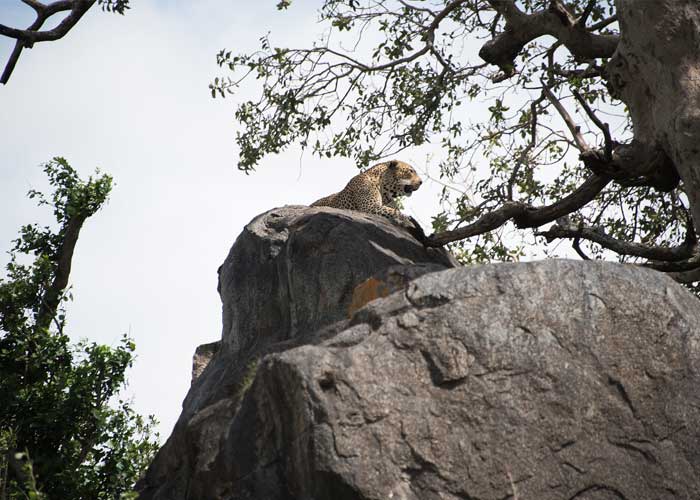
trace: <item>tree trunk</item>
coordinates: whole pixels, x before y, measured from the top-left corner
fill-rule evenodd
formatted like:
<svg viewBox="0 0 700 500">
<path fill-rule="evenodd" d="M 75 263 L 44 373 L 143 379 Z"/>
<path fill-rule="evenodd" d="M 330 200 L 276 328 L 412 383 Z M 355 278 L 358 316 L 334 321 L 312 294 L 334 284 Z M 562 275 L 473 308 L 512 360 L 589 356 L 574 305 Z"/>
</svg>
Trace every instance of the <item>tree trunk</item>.
<svg viewBox="0 0 700 500">
<path fill-rule="evenodd" d="M 632 121 L 636 140 L 651 150 L 659 148 L 667 154 L 684 184 L 696 225 L 700 223 L 700 2 L 695 0 L 615 0 L 621 32 L 621 39 L 608 67 L 612 90 L 628 105 Z"/>
</svg>

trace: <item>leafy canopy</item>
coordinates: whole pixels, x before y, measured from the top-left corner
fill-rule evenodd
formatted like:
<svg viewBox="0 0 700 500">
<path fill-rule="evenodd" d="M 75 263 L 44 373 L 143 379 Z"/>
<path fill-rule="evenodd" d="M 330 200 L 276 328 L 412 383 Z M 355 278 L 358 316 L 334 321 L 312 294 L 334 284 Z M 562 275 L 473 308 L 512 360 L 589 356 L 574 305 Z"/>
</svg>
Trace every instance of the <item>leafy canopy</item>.
<svg viewBox="0 0 700 500">
<path fill-rule="evenodd" d="M 614 0 L 423 0 L 325 0 L 320 3 L 319 20 L 325 32 L 302 48 L 276 47 L 270 34 L 261 37 L 259 51 L 241 54 L 225 49 L 217 54 L 218 64 L 229 72 L 209 85 L 213 97 L 224 97 L 246 83 L 261 90 L 258 98 L 237 103 L 235 117 L 242 127 L 235 139 L 240 149 L 239 168 L 250 173 L 263 157 L 297 144 L 321 157 L 354 157 L 359 167 L 430 144 L 431 158 L 424 167 L 425 173 L 443 185 L 441 211 L 433 216 L 434 245 L 449 243 L 463 261 L 516 260 L 525 255 L 559 255 L 559 243 L 566 239 L 582 258 L 615 258 L 671 272 L 682 282 L 683 272 L 697 267 L 694 231 L 683 186 L 667 156 L 655 146 L 635 139 L 625 104 L 619 98 L 606 68 L 620 38 Z M 293 9 L 293 1 L 278 2 L 279 10 Z"/>
<path fill-rule="evenodd" d="M 34 224 L 23 226 L 11 249 L 5 275 L 0 281 L 0 498 L 6 498 L 115 499 L 128 492 L 157 449 L 157 435 L 153 435 L 154 418 L 144 419 L 133 411 L 128 402 L 117 397 L 126 383 L 125 372 L 133 362 L 134 343 L 125 335 L 115 348 L 83 340 L 74 345 L 64 330 L 66 325 L 65 304 L 71 297 L 66 287 L 73 250 L 82 224 L 103 206 L 111 190 L 111 176 L 97 174 L 84 182 L 64 158 L 55 158 L 43 167 L 53 191 L 49 196 L 32 189 L 28 196 L 52 209 L 59 229 Z"/>
</svg>

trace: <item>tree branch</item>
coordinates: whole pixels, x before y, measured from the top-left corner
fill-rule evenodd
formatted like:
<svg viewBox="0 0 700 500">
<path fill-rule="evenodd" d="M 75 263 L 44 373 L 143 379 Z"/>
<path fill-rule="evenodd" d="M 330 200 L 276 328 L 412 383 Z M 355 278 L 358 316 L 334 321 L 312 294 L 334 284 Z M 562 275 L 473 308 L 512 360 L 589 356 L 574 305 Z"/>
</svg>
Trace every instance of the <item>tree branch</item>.
<svg viewBox="0 0 700 500">
<path fill-rule="evenodd" d="M 580 236 L 576 236 L 573 241 L 572 246 L 573 248 L 577 253 L 583 260 L 590 260 L 590 259 L 581 248 L 580 245 Z"/>
<path fill-rule="evenodd" d="M 484 61 L 498 66 L 507 77 L 514 73 L 515 59 L 527 43 L 541 36 L 548 35 L 555 37 L 578 59 L 590 59 L 611 57 L 615 50 L 619 41 L 619 36 L 611 35 L 595 34 L 585 27 L 585 22 L 577 22 L 560 1 L 552 0 L 548 9 L 530 14 L 526 14 L 519 9 L 513 0 L 488 0 L 490 4 L 506 21 L 505 30 L 482 46 L 479 55 Z"/>
<path fill-rule="evenodd" d="M 45 291 L 41 301 L 41 306 L 37 314 L 35 324 L 38 329 L 48 329 L 52 320 L 55 318 L 64 291 L 68 285 L 72 264 L 72 259 L 75 247 L 83 224 L 87 218 L 87 214 L 78 214 L 67 221 L 64 227 L 63 236 L 56 261 L 56 269 L 54 279 L 50 286 Z"/>
<path fill-rule="evenodd" d="M 577 91 L 572 89 L 572 93 L 589 117 L 604 134 L 605 146 L 604 150 L 605 152 L 605 157 L 608 161 L 612 161 L 612 155 L 613 143 L 608 124 L 601 121 L 595 114 L 582 96 Z"/>
<path fill-rule="evenodd" d="M 448 243 L 491 231 L 501 226 L 512 219 L 518 228 L 528 228 L 537 227 L 555 220 L 581 208 L 594 199 L 612 179 L 593 174 L 580 186 L 573 192 L 564 198 L 550 205 L 536 208 L 517 202 L 508 202 L 492 212 L 486 214 L 470 225 L 460 228 L 431 235 L 426 243 L 427 246 L 441 246 Z"/>
<path fill-rule="evenodd" d="M 548 99 L 554 106 L 564 121 L 570 131 L 577 146 L 577 147 L 582 153 L 591 150 L 590 146 L 588 145 L 580 131 L 580 127 L 576 125 L 571 117 L 561 103 L 551 91 L 544 81 L 542 83 L 544 93 Z"/>
<path fill-rule="evenodd" d="M 586 23 L 588 18 L 597 2 L 596 0 L 589 0 L 588 4 L 587 4 L 578 20 L 577 21 L 578 23 L 585 26 L 585 22 Z"/>
<path fill-rule="evenodd" d="M 668 156 L 660 144 L 647 144 L 634 140 L 628 144 L 617 144 L 612 151 L 609 159 L 605 150 L 590 149 L 581 153 L 578 158 L 593 172 L 599 175 L 609 176 L 622 186 L 638 186 L 643 185 L 650 186 L 662 192 L 667 192 L 676 188 L 680 182 L 680 178 L 673 162 Z"/>
<path fill-rule="evenodd" d="M 82 17 L 97 0 L 60 0 L 47 5 L 41 3 L 35 0 L 21 0 L 37 12 L 37 19 L 25 31 L 0 24 L 0 34 L 18 40 L 0 78 L 0 83 L 7 84 L 24 47 L 31 48 L 35 42 L 50 41 L 62 38 Z M 45 31 L 38 31 L 47 19 L 56 13 L 70 10 L 70 12 L 54 29 Z"/>
<path fill-rule="evenodd" d="M 680 245 L 672 247 L 652 246 L 619 240 L 606 234 L 601 230 L 564 221 L 559 221 L 546 231 L 536 233 L 537 236 L 543 236 L 550 242 L 555 239 L 570 238 L 581 238 L 597 244 L 620 255 L 626 255 L 660 261 L 679 261 L 692 258 L 694 250 L 694 244 L 687 241 Z"/>
<path fill-rule="evenodd" d="M 454 0 L 447 4 L 444 9 L 436 13 L 430 12 L 434 17 L 431 23 L 426 28 L 423 34 L 425 42 L 425 45 L 419 50 L 405 57 L 374 66 L 368 65 L 337 51 L 325 47 L 320 50 L 334 55 L 348 61 L 359 70 L 369 73 L 393 68 L 413 61 L 417 59 L 430 51 L 440 59 L 442 59 L 434 48 L 433 43 L 435 35 L 435 31 L 443 20 L 463 4 L 467 3 L 468 0 Z M 441 65 L 448 67 L 446 61 L 442 60 Z"/>
<path fill-rule="evenodd" d="M 644 264 L 644 266 L 663 272 L 682 272 L 691 271 L 700 268 L 700 254 L 696 254 L 685 260 L 674 262 L 648 262 Z"/>
<path fill-rule="evenodd" d="M 696 269 L 688 271 L 682 272 L 669 272 L 668 275 L 669 276 L 676 281 L 683 284 L 689 284 L 694 283 L 700 281 L 700 268 L 696 268 Z"/>
</svg>

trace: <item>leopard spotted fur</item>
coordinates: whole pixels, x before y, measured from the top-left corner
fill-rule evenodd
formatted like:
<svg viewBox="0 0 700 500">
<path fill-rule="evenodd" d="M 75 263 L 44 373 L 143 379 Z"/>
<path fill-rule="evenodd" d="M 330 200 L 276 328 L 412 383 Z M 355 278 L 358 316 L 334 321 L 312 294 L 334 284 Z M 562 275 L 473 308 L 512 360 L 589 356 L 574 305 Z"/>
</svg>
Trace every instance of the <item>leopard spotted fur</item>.
<svg viewBox="0 0 700 500">
<path fill-rule="evenodd" d="M 422 185 L 422 180 L 412 167 L 406 163 L 395 160 L 378 164 L 357 175 L 350 180 L 344 189 L 339 192 L 320 199 L 310 205 L 320 207 L 332 207 L 382 215 L 401 225 L 411 227 L 415 225 L 414 221 L 400 212 L 394 204 L 398 196 L 409 196 Z"/>
</svg>

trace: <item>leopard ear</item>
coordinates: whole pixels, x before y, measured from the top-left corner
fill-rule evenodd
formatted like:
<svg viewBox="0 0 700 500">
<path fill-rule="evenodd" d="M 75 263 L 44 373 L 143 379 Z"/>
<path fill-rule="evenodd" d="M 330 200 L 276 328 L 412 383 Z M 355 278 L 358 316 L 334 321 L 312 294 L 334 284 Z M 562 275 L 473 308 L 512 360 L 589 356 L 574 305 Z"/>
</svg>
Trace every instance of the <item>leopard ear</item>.
<svg viewBox="0 0 700 500">
<path fill-rule="evenodd" d="M 398 167 L 398 163 L 396 160 L 392 160 L 388 162 L 388 167 L 391 169 L 395 169 Z"/>
</svg>

